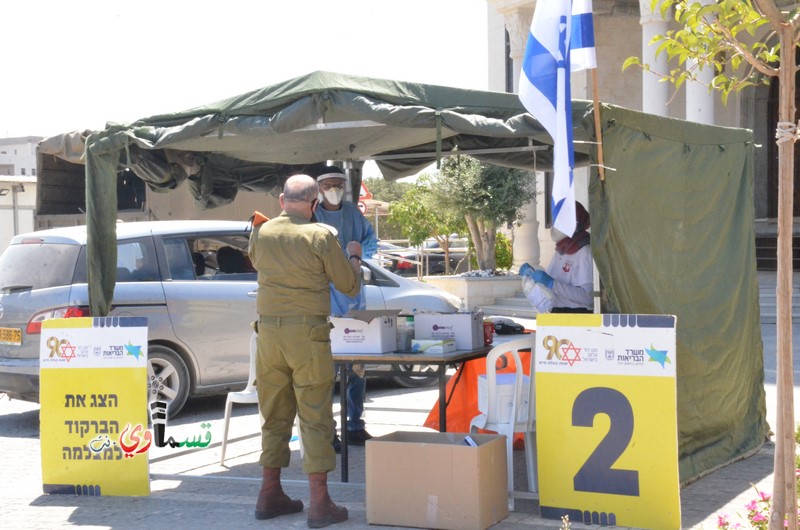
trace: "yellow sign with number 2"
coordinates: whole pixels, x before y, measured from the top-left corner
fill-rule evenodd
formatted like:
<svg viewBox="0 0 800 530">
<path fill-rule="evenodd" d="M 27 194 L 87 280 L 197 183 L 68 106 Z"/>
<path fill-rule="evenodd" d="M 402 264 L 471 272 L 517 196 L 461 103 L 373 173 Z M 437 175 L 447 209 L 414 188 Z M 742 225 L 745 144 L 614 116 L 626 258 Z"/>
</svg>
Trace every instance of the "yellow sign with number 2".
<svg viewBox="0 0 800 530">
<path fill-rule="evenodd" d="M 541 512 L 543 517 L 559 519 L 566 514 L 572 522 L 659 529 L 681 528 L 680 511 L 677 434 L 675 317 L 667 315 L 604 315 L 542 314 L 537 317 L 537 343 L 535 365 L 537 432 L 537 448 Z"/>
</svg>

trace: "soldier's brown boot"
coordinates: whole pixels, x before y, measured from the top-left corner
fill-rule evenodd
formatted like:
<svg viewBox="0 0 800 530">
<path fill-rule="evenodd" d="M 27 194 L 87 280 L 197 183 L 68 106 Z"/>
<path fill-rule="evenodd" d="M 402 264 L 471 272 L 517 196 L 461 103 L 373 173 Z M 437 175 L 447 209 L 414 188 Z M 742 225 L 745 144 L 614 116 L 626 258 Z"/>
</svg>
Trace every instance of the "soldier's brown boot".
<svg viewBox="0 0 800 530">
<path fill-rule="evenodd" d="M 260 520 L 270 519 L 279 516 L 301 512 L 303 509 L 303 501 L 290 499 L 283 491 L 280 481 L 281 468 L 275 468 L 263 467 L 263 474 L 262 485 L 258 495 L 255 511 L 255 519 Z"/>
<path fill-rule="evenodd" d="M 329 497 L 327 485 L 327 472 L 309 474 L 310 494 L 310 504 L 308 514 L 307 523 L 309 528 L 321 528 L 348 520 L 348 512 L 346 508 L 335 505 Z"/>
</svg>

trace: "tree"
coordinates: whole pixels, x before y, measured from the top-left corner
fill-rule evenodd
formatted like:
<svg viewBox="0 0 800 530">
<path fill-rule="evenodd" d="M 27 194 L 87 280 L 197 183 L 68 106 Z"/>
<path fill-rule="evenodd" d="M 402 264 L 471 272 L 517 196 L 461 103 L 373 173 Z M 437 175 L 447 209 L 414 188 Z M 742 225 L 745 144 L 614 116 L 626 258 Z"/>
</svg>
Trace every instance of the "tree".
<svg viewBox="0 0 800 530">
<path fill-rule="evenodd" d="M 800 39 L 800 14 L 794 1 L 781 0 L 650 0 L 654 11 L 658 6 L 664 19 L 671 13 L 681 28 L 653 38 L 652 43 L 659 43 L 656 54 L 665 53 L 676 66 L 668 72 L 654 72 L 679 88 L 686 80 L 697 80 L 697 73 L 704 68 L 713 68 L 715 74 L 708 89 L 720 91 L 724 102 L 729 94 L 759 83 L 768 83 L 776 78 L 779 83 L 779 104 L 777 138 L 779 159 L 777 308 L 777 377 L 778 409 L 776 435 L 773 496 L 769 524 L 771 530 L 782 530 L 784 518 L 788 518 L 788 527 L 793 530 L 797 529 L 797 488 L 795 478 L 795 455 L 791 319 L 794 144 L 798 138 L 795 102 L 796 49 Z M 649 70 L 637 57 L 625 61 L 623 69 L 636 63 Z"/>
<path fill-rule="evenodd" d="M 534 178 L 530 172 L 522 170 L 481 163 L 475 159 L 466 155 L 449 156 L 443 163 L 439 175 L 438 184 L 434 192 L 436 202 L 446 209 L 461 212 L 466 222 L 476 253 L 478 268 L 482 270 L 493 270 L 497 268 L 496 253 L 496 236 L 498 227 L 521 219 L 524 206 L 530 202 L 535 196 Z"/>
<path fill-rule="evenodd" d="M 388 222 L 401 227 L 402 234 L 409 239 L 410 244 L 416 246 L 421 245 L 427 238 L 432 237 L 437 240 L 444 251 L 445 274 L 449 274 L 449 238 L 453 233 L 460 234 L 464 233 L 465 229 L 463 216 L 459 213 L 443 206 L 437 200 L 438 194 L 434 192 L 437 182 L 429 175 L 423 175 L 417 180 L 417 185 L 413 187 L 399 200 L 391 204 Z"/>
<path fill-rule="evenodd" d="M 386 202 L 394 202 L 399 200 L 410 190 L 416 186 L 410 182 L 404 182 L 392 181 L 381 178 L 368 178 L 363 181 L 365 185 L 373 195 L 374 199 Z"/>
<path fill-rule="evenodd" d="M 363 182 L 372 194 L 374 199 L 383 202 L 391 203 L 400 199 L 407 192 L 414 187 L 414 183 L 391 181 L 380 178 L 366 178 Z M 389 221 L 388 216 L 380 218 L 380 228 L 379 232 L 380 238 L 384 240 L 403 239 L 402 227 Z M 368 219 L 378 234 L 378 227 L 374 225 L 377 221 L 373 216 L 369 216 Z"/>
</svg>

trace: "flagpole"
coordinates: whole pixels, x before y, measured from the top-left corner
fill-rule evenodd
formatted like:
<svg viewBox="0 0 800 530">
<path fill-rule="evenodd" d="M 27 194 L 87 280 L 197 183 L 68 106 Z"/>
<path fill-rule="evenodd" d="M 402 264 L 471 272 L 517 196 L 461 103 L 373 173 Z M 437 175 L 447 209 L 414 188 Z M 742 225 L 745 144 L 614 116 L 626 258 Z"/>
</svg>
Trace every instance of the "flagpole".
<svg viewBox="0 0 800 530">
<path fill-rule="evenodd" d="M 595 130 L 597 139 L 598 151 L 599 177 L 602 182 L 605 178 L 605 173 L 603 149 L 602 133 L 600 113 L 600 105 L 598 93 L 598 89 L 597 68 L 591 69 L 593 99 L 594 119 Z"/>
</svg>

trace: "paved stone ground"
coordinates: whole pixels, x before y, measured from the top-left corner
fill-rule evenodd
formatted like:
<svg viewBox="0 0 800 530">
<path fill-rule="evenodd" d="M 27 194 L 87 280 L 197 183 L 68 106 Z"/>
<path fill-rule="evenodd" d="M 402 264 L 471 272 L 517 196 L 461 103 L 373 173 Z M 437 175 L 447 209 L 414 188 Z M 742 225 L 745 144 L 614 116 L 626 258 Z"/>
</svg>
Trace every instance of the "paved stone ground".
<svg viewBox="0 0 800 530">
<path fill-rule="evenodd" d="M 225 466 L 219 464 L 224 398 L 208 398 L 192 402 L 187 412 L 168 424 L 168 433 L 179 440 L 196 435 L 203 421 L 211 422 L 212 442 L 206 449 L 154 448 L 151 455 L 151 495 L 147 497 L 80 497 L 68 495 L 45 495 L 41 493 L 41 471 L 37 405 L 3 399 L 0 404 L 0 467 L 4 480 L 0 481 L 0 527 L 49 529 L 70 527 L 130 529 L 151 526 L 182 528 L 306 528 L 305 514 L 284 517 L 278 520 L 257 522 L 253 518 L 254 501 L 259 485 L 260 469 L 257 463 L 260 442 L 257 431 L 258 419 L 255 405 L 235 405 Z M 770 442 L 752 457 L 723 468 L 681 490 L 682 522 L 684 528 L 715 528 L 716 514 L 743 512 L 743 507 L 754 495 L 751 483 L 763 491 L 771 491 L 773 446 Z M 377 436 L 397 430 L 427 430 L 420 426 L 436 398 L 436 391 L 428 389 L 412 391 L 370 383 L 366 416 L 370 431 Z M 340 468 L 329 476 L 331 496 L 350 510 L 350 519 L 342 528 L 381 528 L 365 522 L 364 447 L 350 447 L 350 483 L 339 483 Z M 560 521 L 540 519 L 535 501 L 516 500 L 516 511 L 493 528 L 560 528 Z M 289 494 L 308 502 L 308 486 L 301 468 L 302 463 L 295 441 L 291 466 L 284 473 L 284 485 Z M 526 484 L 523 452 L 515 452 L 515 478 L 520 488 Z M 576 530 L 586 525 L 572 523 Z"/>
</svg>

